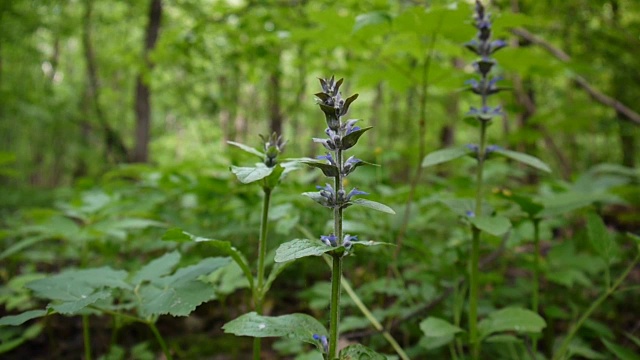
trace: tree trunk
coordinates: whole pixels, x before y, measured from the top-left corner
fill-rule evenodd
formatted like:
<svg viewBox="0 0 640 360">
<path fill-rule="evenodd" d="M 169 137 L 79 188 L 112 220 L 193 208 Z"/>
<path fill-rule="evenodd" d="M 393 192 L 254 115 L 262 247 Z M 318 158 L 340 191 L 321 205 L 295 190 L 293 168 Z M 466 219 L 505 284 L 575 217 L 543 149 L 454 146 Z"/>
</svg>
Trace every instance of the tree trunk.
<svg viewBox="0 0 640 360">
<path fill-rule="evenodd" d="M 151 93 L 149 86 L 149 79 L 148 75 L 152 69 L 153 65 L 149 57 L 150 52 L 155 48 L 160 28 L 162 13 L 162 0 L 151 0 L 149 11 L 149 21 L 146 30 L 143 55 L 145 66 L 142 72 L 138 74 L 136 81 L 135 104 L 136 123 L 135 138 L 135 146 L 131 161 L 136 162 L 147 162 L 149 158 L 148 151 L 148 147 L 150 139 L 151 113 L 151 103 L 150 99 Z"/>
</svg>

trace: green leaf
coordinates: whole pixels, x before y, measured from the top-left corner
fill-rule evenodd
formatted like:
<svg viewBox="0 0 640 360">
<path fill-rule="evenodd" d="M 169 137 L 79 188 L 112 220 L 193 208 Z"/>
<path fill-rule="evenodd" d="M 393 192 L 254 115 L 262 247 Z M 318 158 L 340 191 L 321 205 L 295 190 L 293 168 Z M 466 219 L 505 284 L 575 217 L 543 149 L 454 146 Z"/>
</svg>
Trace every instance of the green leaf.
<svg viewBox="0 0 640 360">
<path fill-rule="evenodd" d="M 371 349 L 368 348 L 363 345 L 359 344 L 353 344 L 355 345 L 350 345 L 340 350 L 339 355 L 339 360 L 387 360 L 386 356 L 380 354 Z"/>
<path fill-rule="evenodd" d="M 356 145 L 360 137 L 367 131 L 373 128 L 371 127 L 366 127 L 352 132 L 344 137 L 343 136 L 342 142 L 343 146 L 343 150 L 346 150 Z"/>
<path fill-rule="evenodd" d="M 268 176 L 264 178 L 263 182 L 263 186 L 270 189 L 274 189 L 279 183 L 282 176 L 284 174 L 285 168 L 279 164 L 277 164 L 272 168 L 272 172 Z"/>
<path fill-rule="evenodd" d="M 17 315 L 3 316 L 5 317 L 0 318 L 0 326 L 5 326 L 7 325 L 12 326 L 16 326 L 21 325 L 26 322 L 33 319 L 41 317 L 47 315 L 47 310 L 30 310 Z"/>
<path fill-rule="evenodd" d="M 261 159 L 264 159 L 266 155 L 263 153 L 252 147 L 239 143 L 231 141 L 227 141 L 228 144 L 235 146 L 241 149 L 246 152 L 257 156 Z"/>
<path fill-rule="evenodd" d="M 599 256 L 608 261 L 610 260 L 613 248 L 615 244 L 604 223 L 601 217 L 594 213 L 589 213 L 587 216 L 587 232 L 589 240 L 593 248 Z"/>
<path fill-rule="evenodd" d="M 93 293 L 96 289 L 107 288 L 119 288 L 132 290 L 132 286 L 124 281 L 129 274 L 125 271 L 121 270 L 117 271 L 107 267 L 101 267 L 101 268 L 66 271 L 62 273 L 28 283 L 26 287 L 34 291 L 36 296 L 52 300 L 76 302 L 85 299 Z"/>
<path fill-rule="evenodd" d="M 25 330 L 24 331 L 14 332 L 13 331 L 8 333 L 4 332 L 0 332 L 0 354 L 8 352 L 18 347 L 28 340 L 33 339 L 40 335 L 45 326 L 41 323 L 34 323 Z"/>
<path fill-rule="evenodd" d="M 162 240 L 167 241 L 186 242 L 191 241 L 199 243 L 207 243 L 208 246 L 211 246 L 218 250 L 222 254 L 231 257 L 239 266 L 242 270 L 249 283 L 251 288 L 253 289 L 253 276 L 251 272 L 251 269 L 245 256 L 228 241 L 199 237 L 184 231 L 179 228 L 174 228 L 169 230 L 163 235 Z"/>
<path fill-rule="evenodd" d="M 499 148 L 492 152 L 519 162 L 535 168 L 550 173 L 551 171 L 550 167 L 545 163 L 539 159 L 533 156 L 526 154 L 514 151 Z"/>
<path fill-rule="evenodd" d="M 314 334 L 323 335 L 327 335 L 328 333 L 324 326 L 314 318 L 305 314 L 290 314 L 276 317 L 262 316 L 254 312 L 250 312 L 239 317 L 225 324 L 223 327 L 224 332 L 233 334 L 238 336 L 263 337 L 286 337 L 295 339 L 315 345 Z"/>
<path fill-rule="evenodd" d="M 88 295 L 80 295 L 72 301 L 67 301 L 60 303 L 49 304 L 48 307 L 62 314 L 69 315 L 74 315 L 79 313 L 83 309 L 99 300 L 108 299 L 111 295 L 111 291 L 104 290 Z"/>
<path fill-rule="evenodd" d="M 540 333 L 545 326 L 546 328 L 546 321 L 536 313 L 530 310 L 519 308 L 506 308 L 490 313 L 487 318 L 479 322 L 478 329 L 480 336 L 483 339 L 492 334 L 498 332 L 509 331 L 513 331 L 517 333 Z"/>
<path fill-rule="evenodd" d="M 326 198 L 321 195 L 320 192 L 305 192 L 301 194 L 310 198 L 319 204 L 326 207 L 330 207 Z"/>
<path fill-rule="evenodd" d="M 139 293 L 141 315 L 145 317 L 153 315 L 169 314 L 175 316 L 187 316 L 200 304 L 215 298 L 215 290 L 211 285 L 204 282 L 199 279 L 200 276 L 209 274 L 214 271 L 228 264 L 230 259 L 217 257 L 218 258 L 207 258 L 194 265 L 179 269 L 172 275 L 151 280 L 151 283 L 141 286 Z"/>
<path fill-rule="evenodd" d="M 432 152 L 425 156 L 422 162 L 422 167 L 428 167 L 451 161 L 472 153 L 472 150 L 466 147 L 457 147 L 444 149 Z"/>
<path fill-rule="evenodd" d="M 390 214 L 396 214 L 395 211 L 386 205 L 373 201 L 365 199 L 359 198 L 358 199 L 350 200 L 350 203 L 379 211 Z"/>
<path fill-rule="evenodd" d="M 478 216 L 476 217 L 470 217 L 469 219 L 472 224 L 479 229 L 492 235 L 496 236 L 500 236 L 506 233 L 511 227 L 511 223 L 507 218 L 500 216 Z"/>
<path fill-rule="evenodd" d="M 300 239 L 296 239 L 291 241 L 281 244 L 276 251 L 274 261 L 278 263 L 285 262 L 309 256 L 318 256 L 336 249 L 336 248 L 327 245 L 318 240 Z"/>
<path fill-rule="evenodd" d="M 318 168 L 322 171 L 325 176 L 330 177 L 334 177 L 338 175 L 338 168 L 335 166 L 327 163 L 323 161 L 316 160 L 313 160 L 309 161 L 304 161 L 303 163 L 309 166 L 313 167 Z"/>
<path fill-rule="evenodd" d="M 420 323 L 420 328 L 427 337 L 435 337 L 452 336 L 459 332 L 463 332 L 463 330 L 457 326 L 454 325 L 445 320 L 439 318 L 433 317 L 429 317 Z"/>
<path fill-rule="evenodd" d="M 251 183 L 262 179 L 268 176 L 273 172 L 274 168 L 259 163 L 254 167 L 241 167 L 231 166 L 231 171 L 235 174 L 239 181 L 245 184 Z"/>
<path fill-rule="evenodd" d="M 132 278 L 131 282 L 136 285 L 149 280 L 155 279 L 170 273 L 178 263 L 181 257 L 181 256 L 176 250 L 152 261 L 140 269 Z"/>
<path fill-rule="evenodd" d="M 545 207 L 541 204 L 540 204 L 538 200 L 530 196 L 517 194 L 512 194 L 510 195 L 505 195 L 505 198 L 509 199 L 519 205 L 521 209 L 531 217 L 534 217 L 540 213 Z"/>
<path fill-rule="evenodd" d="M 389 13 L 381 11 L 377 11 L 368 13 L 364 14 L 361 14 L 356 17 L 355 22 L 353 29 L 354 33 L 367 26 L 383 24 L 390 25 L 392 19 Z"/>
</svg>

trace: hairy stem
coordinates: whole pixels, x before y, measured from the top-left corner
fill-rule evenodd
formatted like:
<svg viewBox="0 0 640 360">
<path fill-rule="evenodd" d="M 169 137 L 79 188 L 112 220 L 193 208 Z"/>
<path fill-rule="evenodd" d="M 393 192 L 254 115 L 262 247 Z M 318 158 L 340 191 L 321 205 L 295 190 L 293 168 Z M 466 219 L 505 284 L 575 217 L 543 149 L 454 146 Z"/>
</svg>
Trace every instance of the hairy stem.
<svg viewBox="0 0 640 360">
<path fill-rule="evenodd" d="M 91 360 L 92 358 L 91 346 L 90 329 L 89 316 L 87 315 L 83 315 L 82 318 L 83 332 L 83 336 L 85 355 L 85 360 Z"/>
<path fill-rule="evenodd" d="M 263 187 L 264 197 L 261 221 L 261 225 L 258 248 L 259 256 L 258 254 L 257 275 L 257 287 L 254 292 L 254 301 L 256 314 L 263 315 L 264 288 L 265 268 L 265 260 L 267 249 L 268 217 L 269 207 L 272 189 L 268 187 Z M 253 360 L 260 360 L 261 356 L 261 338 L 255 337 L 253 344 Z"/>
<path fill-rule="evenodd" d="M 337 358 L 337 348 L 339 335 L 340 301 L 342 270 L 342 264 L 343 260 L 341 255 L 333 254 L 332 277 L 331 281 L 332 287 L 330 306 L 330 334 L 328 359 L 331 360 Z M 339 205 L 334 208 L 334 232 L 338 246 L 342 246 L 343 238 L 342 224 L 343 218 L 343 208 Z M 336 202 L 339 193 L 344 193 L 342 177 L 343 165 L 343 151 L 339 148 L 336 152 L 336 162 L 338 169 L 338 173 L 335 179 Z"/>
<path fill-rule="evenodd" d="M 478 280 L 479 274 L 479 252 L 481 232 L 477 227 L 472 226 L 472 246 L 471 250 L 469 274 L 470 282 L 469 305 L 469 326 L 470 342 L 472 346 L 472 355 L 473 359 L 479 359 L 480 345 L 477 329 L 477 313 L 479 292 L 478 294 L 479 284 Z M 478 164 L 477 167 L 475 211 L 474 216 L 482 216 L 483 180 L 483 172 L 486 149 L 486 133 L 488 122 L 480 121 L 480 142 L 477 157 Z"/>
</svg>

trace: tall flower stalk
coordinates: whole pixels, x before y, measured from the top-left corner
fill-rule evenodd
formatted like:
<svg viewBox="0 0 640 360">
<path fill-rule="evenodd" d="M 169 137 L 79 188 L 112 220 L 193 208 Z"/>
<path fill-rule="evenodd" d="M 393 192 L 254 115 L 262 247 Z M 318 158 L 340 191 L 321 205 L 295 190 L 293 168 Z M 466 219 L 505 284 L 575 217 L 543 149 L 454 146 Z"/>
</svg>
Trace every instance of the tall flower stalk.
<svg viewBox="0 0 640 360">
<path fill-rule="evenodd" d="M 466 47 L 481 58 L 472 63 L 480 79 L 473 79 L 467 82 L 471 85 L 472 92 L 481 98 L 481 108 L 471 107 L 469 115 L 478 120 L 480 132 L 479 137 L 479 145 L 473 146 L 477 153 L 475 210 L 472 216 L 482 216 L 483 178 L 484 163 L 488 155 L 493 149 L 487 147 L 487 129 L 493 117 L 503 114 L 500 106 L 492 107 L 488 105 L 488 97 L 502 90 L 495 85 L 499 78 L 489 74 L 496 63 L 492 56 L 494 52 L 506 46 L 505 42 L 501 40 L 492 40 L 491 21 L 489 15 L 480 1 L 476 0 L 474 19 L 474 24 L 477 30 L 476 38 L 466 44 Z M 480 348 L 477 324 L 478 320 L 479 276 L 479 257 L 481 234 L 480 228 L 472 224 L 471 228 L 472 234 L 472 242 L 469 269 L 469 334 L 473 358 L 478 359 Z"/>
</svg>

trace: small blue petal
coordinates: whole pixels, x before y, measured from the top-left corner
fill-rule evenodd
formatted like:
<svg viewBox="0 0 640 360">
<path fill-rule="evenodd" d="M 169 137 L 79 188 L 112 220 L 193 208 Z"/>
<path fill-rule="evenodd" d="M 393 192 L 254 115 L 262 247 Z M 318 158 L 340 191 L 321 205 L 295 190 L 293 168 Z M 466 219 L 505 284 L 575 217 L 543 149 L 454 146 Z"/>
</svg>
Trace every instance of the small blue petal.
<svg viewBox="0 0 640 360">
<path fill-rule="evenodd" d="M 320 336 L 317 334 L 313 334 L 312 338 L 317 341 L 318 340 L 320 340 Z"/>
<path fill-rule="evenodd" d="M 466 215 L 469 217 L 475 217 L 475 213 L 473 211 L 469 210 L 467 212 L 466 210 Z"/>
</svg>

